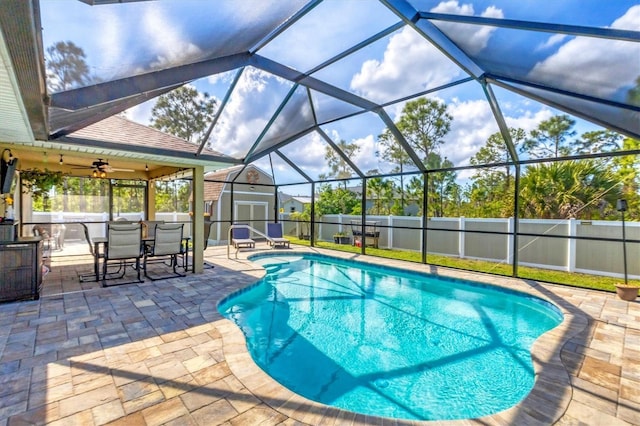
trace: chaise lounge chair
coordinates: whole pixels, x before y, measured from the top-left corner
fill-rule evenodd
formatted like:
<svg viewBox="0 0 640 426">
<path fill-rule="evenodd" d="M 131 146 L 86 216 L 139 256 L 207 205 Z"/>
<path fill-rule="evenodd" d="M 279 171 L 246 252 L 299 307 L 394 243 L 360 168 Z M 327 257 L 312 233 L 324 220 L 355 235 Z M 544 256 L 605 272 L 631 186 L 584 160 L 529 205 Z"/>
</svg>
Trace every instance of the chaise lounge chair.
<svg viewBox="0 0 640 426">
<path fill-rule="evenodd" d="M 267 223 L 267 233 L 269 244 L 274 248 L 279 247 L 283 247 L 290 248 L 290 244 L 289 240 L 283 237 L 282 223 Z"/>
<path fill-rule="evenodd" d="M 250 238 L 250 231 L 248 227 L 240 227 L 232 229 L 232 243 L 236 249 L 245 247 L 248 248 L 255 248 L 255 241 Z M 241 226 L 245 224 L 237 224 L 234 226 Z"/>
</svg>

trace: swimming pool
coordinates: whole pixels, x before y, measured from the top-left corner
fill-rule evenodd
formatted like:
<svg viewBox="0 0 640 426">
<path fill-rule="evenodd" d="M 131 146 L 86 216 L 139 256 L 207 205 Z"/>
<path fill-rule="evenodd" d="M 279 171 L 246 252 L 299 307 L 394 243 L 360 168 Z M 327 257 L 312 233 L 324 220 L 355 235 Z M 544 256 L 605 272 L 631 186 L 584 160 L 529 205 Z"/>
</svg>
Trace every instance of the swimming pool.
<svg viewBox="0 0 640 426">
<path fill-rule="evenodd" d="M 363 414 L 406 419 L 433 420 L 474 418 L 499 412 L 520 402 L 532 388 L 535 377 L 529 348 L 539 336 L 562 322 L 561 312 L 550 303 L 525 294 L 472 282 L 433 276 L 314 254 L 295 255 L 254 255 L 251 260 L 264 266 L 268 274 L 255 285 L 230 296 L 220 303 L 219 311 L 238 325 L 246 336 L 248 350 L 256 363 L 273 378 L 291 390 L 312 400 Z"/>
</svg>

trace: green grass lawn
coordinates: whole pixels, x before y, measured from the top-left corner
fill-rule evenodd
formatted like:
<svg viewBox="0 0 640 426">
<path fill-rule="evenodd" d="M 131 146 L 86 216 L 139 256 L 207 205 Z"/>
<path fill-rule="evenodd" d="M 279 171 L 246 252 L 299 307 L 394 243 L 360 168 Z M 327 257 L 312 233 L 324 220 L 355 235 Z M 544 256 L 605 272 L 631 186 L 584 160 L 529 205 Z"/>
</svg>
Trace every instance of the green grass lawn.
<svg viewBox="0 0 640 426">
<path fill-rule="evenodd" d="M 616 278 L 592 275 L 518 266 L 518 277 L 544 282 L 554 283 L 589 289 L 601 290 L 615 292 L 615 284 L 621 282 L 620 278 Z M 513 271 L 511 264 L 496 263 L 492 262 L 435 255 L 428 254 L 426 263 L 435 265 L 512 277 Z M 367 248 L 365 253 L 368 255 L 420 263 L 422 258 L 420 253 L 399 250 Z M 342 245 L 321 241 L 314 246 L 321 248 L 360 254 L 362 248 L 350 245 Z M 297 244 L 310 247 L 310 241 L 289 237 L 292 244 Z M 640 280 L 629 280 L 630 284 L 640 285 Z"/>
</svg>

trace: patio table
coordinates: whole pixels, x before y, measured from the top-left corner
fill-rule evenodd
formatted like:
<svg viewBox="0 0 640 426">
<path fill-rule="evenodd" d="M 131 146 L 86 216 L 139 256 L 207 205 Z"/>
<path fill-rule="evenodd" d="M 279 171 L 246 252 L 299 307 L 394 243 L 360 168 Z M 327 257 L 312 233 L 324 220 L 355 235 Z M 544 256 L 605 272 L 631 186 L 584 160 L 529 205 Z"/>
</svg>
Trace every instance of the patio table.
<svg viewBox="0 0 640 426">
<path fill-rule="evenodd" d="M 104 251 L 108 245 L 108 237 L 96 237 L 92 239 L 94 247 L 94 270 L 96 281 L 100 280 L 100 250 Z M 183 266 L 185 271 L 188 271 L 188 257 L 189 245 L 190 237 L 183 237 L 183 242 L 185 249 L 184 260 L 184 264 Z M 154 241 L 154 237 L 144 237 L 142 240 L 144 245 L 146 246 Z"/>
</svg>

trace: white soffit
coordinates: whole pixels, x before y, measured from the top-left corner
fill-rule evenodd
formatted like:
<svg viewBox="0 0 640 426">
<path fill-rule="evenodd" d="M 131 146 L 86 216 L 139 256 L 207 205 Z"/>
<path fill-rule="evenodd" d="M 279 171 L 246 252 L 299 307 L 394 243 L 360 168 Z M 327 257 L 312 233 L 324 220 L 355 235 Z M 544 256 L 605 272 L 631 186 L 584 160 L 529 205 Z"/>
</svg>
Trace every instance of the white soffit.
<svg viewBox="0 0 640 426">
<path fill-rule="evenodd" d="M 30 143 L 34 141 L 34 137 L 22 101 L 17 83 L 15 79 L 13 67 L 6 46 L 5 41 L 0 30 L 0 135 L 0 142 L 25 142 Z"/>
</svg>

